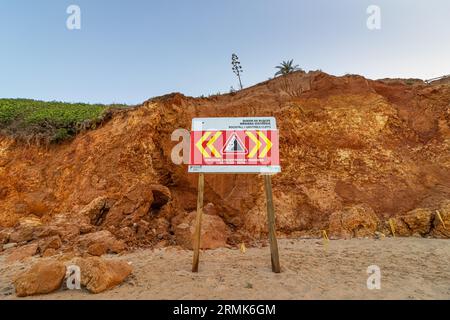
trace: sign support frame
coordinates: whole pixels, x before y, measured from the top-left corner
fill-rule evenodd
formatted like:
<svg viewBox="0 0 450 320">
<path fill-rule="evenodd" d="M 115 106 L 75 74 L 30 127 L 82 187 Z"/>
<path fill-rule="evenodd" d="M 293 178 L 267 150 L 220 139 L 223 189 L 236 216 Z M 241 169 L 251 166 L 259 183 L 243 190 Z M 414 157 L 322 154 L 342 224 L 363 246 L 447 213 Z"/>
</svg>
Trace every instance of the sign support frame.
<svg viewBox="0 0 450 320">
<path fill-rule="evenodd" d="M 190 158 L 188 173 L 199 173 L 198 180 L 197 208 L 193 238 L 193 255 L 192 272 L 198 272 L 201 243 L 201 230 L 204 201 L 204 175 L 213 173 L 226 174 L 258 174 L 263 176 L 266 201 L 268 236 L 270 247 L 272 272 L 281 273 L 275 223 L 275 213 L 272 188 L 271 175 L 280 172 L 278 132 L 275 117 L 242 117 L 216 118 L 196 118 L 192 119 Z M 224 156 L 229 154 L 235 154 L 231 161 Z M 253 146 L 249 154 L 251 143 Z M 232 134 L 228 139 L 227 134 Z M 234 145 L 228 145 L 233 141 Z M 235 141 L 231 140 L 234 136 Z"/>
<path fill-rule="evenodd" d="M 280 273 L 281 271 L 279 259 L 278 245 L 276 236 L 275 219 L 275 212 L 273 202 L 273 196 L 271 180 L 271 175 L 267 174 L 264 175 L 264 179 L 266 198 L 267 213 L 268 227 L 271 255 L 272 271 L 275 273 Z"/>
<path fill-rule="evenodd" d="M 203 210 L 204 183 L 204 173 L 200 173 L 198 179 L 198 188 L 197 205 L 197 209 L 195 227 L 194 240 L 193 247 L 194 251 L 192 269 L 194 273 L 198 272 L 200 247 L 201 237 L 201 226 Z"/>
<path fill-rule="evenodd" d="M 264 174 L 264 185 L 266 198 L 267 216 L 267 221 L 269 238 L 272 270 L 275 273 L 280 273 L 281 271 L 276 233 L 275 220 L 275 212 L 273 202 L 273 196 L 271 180 L 271 174 Z M 194 252 L 193 257 L 192 270 L 193 274 L 198 272 L 201 240 L 201 228 L 203 211 L 204 193 L 204 173 L 199 173 L 198 182 L 197 208 L 193 246 Z"/>
</svg>

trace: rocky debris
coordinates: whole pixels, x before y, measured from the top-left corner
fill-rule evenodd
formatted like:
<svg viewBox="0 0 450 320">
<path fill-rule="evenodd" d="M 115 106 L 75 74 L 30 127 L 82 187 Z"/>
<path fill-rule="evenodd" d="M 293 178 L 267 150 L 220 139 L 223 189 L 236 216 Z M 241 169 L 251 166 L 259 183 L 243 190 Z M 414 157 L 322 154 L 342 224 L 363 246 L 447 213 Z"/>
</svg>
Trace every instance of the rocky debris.
<svg viewBox="0 0 450 320">
<path fill-rule="evenodd" d="M 80 211 L 80 215 L 88 217 L 91 224 L 97 226 L 101 225 L 104 221 L 108 212 L 109 212 L 112 202 L 108 197 L 102 196 L 104 197 L 99 197 L 94 199 Z"/>
<path fill-rule="evenodd" d="M 18 225 L 9 233 L 8 242 L 25 243 L 37 238 L 36 237 L 35 233 L 42 225 L 40 219 L 34 216 L 31 216 L 20 219 Z"/>
<path fill-rule="evenodd" d="M 430 232 L 431 228 L 431 223 L 433 215 L 432 210 L 424 208 L 419 208 L 408 212 L 398 217 L 392 218 L 392 223 L 393 223 L 396 235 L 401 236 L 414 236 L 412 235 L 422 236 L 426 235 Z"/>
<path fill-rule="evenodd" d="M 22 200 L 24 205 L 29 213 L 37 217 L 41 217 L 47 213 L 49 209 L 51 203 L 55 200 L 54 196 L 50 190 L 41 190 L 32 192 L 25 194 Z"/>
<path fill-rule="evenodd" d="M 8 228 L 4 228 L 6 229 L 0 230 L 0 247 L 4 246 L 3 245 L 8 243 L 10 238 L 10 235 L 12 231 L 12 229 Z"/>
<path fill-rule="evenodd" d="M 230 232 L 226 224 L 219 216 L 215 216 L 203 214 L 202 216 L 201 237 L 201 249 L 214 249 L 226 246 L 228 237 Z M 196 212 L 192 212 L 188 214 L 183 214 L 174 218 L 172 222 L 173 227 L 177 244 L 187 249 L 193 249 L 193 238 L 195 231 Z"/>
<path fill-rule="evenodd" d="M 81 285 L 85 286 L 91 293 L 99 293 L 112 288 L 120 284 L 131 274 L 132 270 L 131 265 L 124 261 L 114 260 L 106 260 L 96 257 L 91 257 L 89 258 L 77 258 L 74 262 L 74 264 L 80 267 L 81 273 Z"/>
<path fill-rule="evenodd" d="M 38 249 L 38 245 L 36 243 L 32 243 L 20 247 L 11 251 L 11 253 L 7 256 L 6 261 L 7 263 L 11 263 L 24 260 L 35 255 L 36 254 Z"/>
<path fill-rule="evenodd" d="M 56 250 L 60 249 L 62 245 L 62 241 L 58 235 L 56 235 L 51 237 L 45 238 L 40 240 L 38 244 L 38 253 L 42 254 L 43 256 L 45 252 L 50 249 Z"/>
<path fill-rule="evenodd" d="M 35 227 L 33 226 L 20 226 L 10 234 L 9 241 L 17 243 L 26 242 L 30 241 L 34 239 L 34 235 Z"/>
<path fill-rule="evenodd" d="M 2 246 L 3 251 L 4 250 L 7 250 L 12 248 L 17 247 L 18 243 L 15 243 L 12 242 L 8 243 Z"/>
<path fill-rule="evenodd" d="M 81 250 L 86 252 L 92 255 L 99 256 L 108 253 L 120 253 L 126 249 L 125 243 L 121 240 L 117 240 L 112 233 L 106 230 L 96 232 L 82 235 L 78 238 L 77 247 Z"/>
<path fill-rule="evenodd" d="M 56 249 L 52 248 L 48 248 L 42 253 L 41 254 L 41 255 L 43 258 L 55 256 L 55 255 L 59 253 L 58 252 Z"/>
<path fill-rule="evenodd" d="M 140 220 L 148 214 L 153 200 L 153 194 L 149 185 L 143 182 L 139 182 L 128 188 L 119 200 L 114 203 L 106 216 L 104 224 L 107 226 L 126 226 Z"/>
<path fill-rule="evenodd" d="M 61 287 L 64 278 L 66 273 L 66 268 L 64 264 L 55 260 L 44 260 L 36 263 L 28 270 L 19 275 L 14 282 L 17 297 L 22 297 L 43 294 L 47 294 L 57 290 Z"/>
<path fill-rule="evenodd" d="M 193 117 L 248 116 L 274 116 L 280 129 L 280 151 L 283 172 L 273 177 L 273 187 L 278 233 L 286 237 L 295 234 L 310 236 L 331 226 L 336 235 L 349 236 L 369 234 L 373 229 L 373 216 L 367 225 L 346 218 L 345 208 L 362 204 L 371 208 L 379 220 L 384 221 L 389 217 L 398 218 L 418 208 L 432 208 L 429 236 L 450 237 L 436 217 L 436 210 L 440 210 L 444 220 L 449 218 L 439 204 L 450 198 L 450 160 L 448 156 L 450 87 L 445 85 L 381 81 L 374 81 L 358 76 L 335 77 L 321 72 L 297 72 L 244 89 L 236 94 L 197 99 L 177 93 L 146 101 L 139 107 L 117 113 L 100 128 L 79 134 L 75 139 L 56 148 L 22 144 L 7 136 L 0 134 L 0 227 L 14 229 L 13 242 L 21 243 L 59 235 L 64 247 L 73 244 L 80 235 L 107 229 L 130 247 L 153 245 L 157 243 L 172 243 L 176 226 L 171 222 L 179 213 L 195 211 L 197 194 L 197 176 L 187 173 L 185 165 L 176 165 L 170 161 L 172 149 L 178 142 L 170 142 L 173 131 L 180 128 L 189 129 Z M 260 178 L 254 175 L 206 175 L 205 180 L 205 213 L 212 216 L 220 216 L 233 231 L 233 243 L 240 243 L 243 237 L 258 239 L 267 237 L 264 188 Z M 418 230 L 408 230 L 402 218 L 398 221 L 401 230 L 403 222 L 406 234 L 423 234 L 427 227 L 411 218 L 410 225 Z M 32 216 L 43 224 L 34 226 L 34 231 L 16 229 L 21 220 Z M 103 245 L 91 247 L 91 252 L 103 252 Z M 383 225 L 377 230 L 389 235 L 389 228 Z M 208 203 L 214 203 L 214 208 L 209 208 Z"/>
<path fill-rule="evenodd" d="M 354 205 L 356 206 L 347 207 L 342 210 L 335 212 L 330 216 L 329 223 L 329 232 L 331 237 L 342 237 L 346 238 L 353 237 L 373 237 L 378 226 L 379 220 L 372 208 L 366 205 Z"/>
<path fill-rule="evenodd" d="M 48 225 L 44 225 L 40 227 L 35 229 L 34 235 L 34 239 L 39 239 L 51 237 L 55 236 L 59 236 L 63 243 L 69 243 L 73 241 L 77 237 L 80 235 L 80 228 L 81 222 L 76 219 L 73 219 L 73 217 L 65 219 L 69 215 L 65 214 L 61 214 L 56 216 Z"/>
</svg>

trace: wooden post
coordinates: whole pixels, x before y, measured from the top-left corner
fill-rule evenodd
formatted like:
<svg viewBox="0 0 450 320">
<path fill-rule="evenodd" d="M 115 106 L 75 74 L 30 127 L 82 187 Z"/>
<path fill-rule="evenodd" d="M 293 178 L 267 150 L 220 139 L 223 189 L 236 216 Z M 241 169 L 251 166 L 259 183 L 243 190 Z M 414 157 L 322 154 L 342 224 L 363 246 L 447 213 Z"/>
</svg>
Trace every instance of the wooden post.
<svg viewBox="0 0 450 320">
<path fill-rule="evenodd" d="M 198 272 L 199 260 L 199 255 L 201 236 L 201 227 L 203 208 L 204 183 L 204 173 L 199 173 L 198 187 L 197 210 L 196 221 L 193 246 L 194 250 L 193 263 L 192 268 L 192 272 Z"/>
<path fill-rule="evenodd" d="M 274 210 L 272 193 L 271 178 L 267 173 L 264 177 L 266 197 L 267 210 L 268 224 L 269 236 L 271 255 L 272 271 L 276 273 L 280 273 L 281 271 L 279 259 L 277 240 L 276 236 L 275 221 L 275 214 Z"/>
</svg>

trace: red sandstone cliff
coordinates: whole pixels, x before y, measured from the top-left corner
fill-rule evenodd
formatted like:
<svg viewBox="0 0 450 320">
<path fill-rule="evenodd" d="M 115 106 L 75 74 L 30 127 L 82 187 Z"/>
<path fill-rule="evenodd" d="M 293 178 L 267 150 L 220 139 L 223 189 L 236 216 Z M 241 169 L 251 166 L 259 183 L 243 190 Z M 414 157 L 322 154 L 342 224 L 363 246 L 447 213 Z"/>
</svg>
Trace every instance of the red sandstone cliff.
<svg viewBox="0 0 450 320">
<path fill-rule="evenodd" d="M 407 84 L 400 81 L 371 81 L 359 76 L 334 77 L 321 72 L 297 73 L 271 80 L 233 94 L 204 98 L 191 98 L 178 94 L 152 99 L 133 110 L 117 112 L 109 122 L 96 130 L 80 134 L 71 142 L 48 147 L 28 146 L 0 136 L 0 242 L 34 245 L 44 252 L 47 239 L 58 237 L 62 242 L 54 250 L 75 246 L 96 253 L 122 251 L 126 246 L 185 243 L 192 219 L 189 213 L 196 208 L 196 175 L 188 175 L 186 165 L 174 165 L 170 158 L 172 148 L 171 133 L 178 128 L 189 129 L 192 117 L 224 116 L 273 116 L 277 119 L 280 135 L 282 173 L 272 178 L 279 235 L 318 235 L 323 228 L 336 237 L 373 236 L 376 231 L 390 234 L 388 220 L 392 218 L 397 234 L 442 237 L 450 237 L 450 86 L 446 84 Z M 265 201 L 261 176 L 253 175 L 206 175 L 206 213 L 212 216 L 204 232 L 221 233 L 210 241 L 211 247 L 226 241 L 230 244 L 266 236 Z"/>
</svg>

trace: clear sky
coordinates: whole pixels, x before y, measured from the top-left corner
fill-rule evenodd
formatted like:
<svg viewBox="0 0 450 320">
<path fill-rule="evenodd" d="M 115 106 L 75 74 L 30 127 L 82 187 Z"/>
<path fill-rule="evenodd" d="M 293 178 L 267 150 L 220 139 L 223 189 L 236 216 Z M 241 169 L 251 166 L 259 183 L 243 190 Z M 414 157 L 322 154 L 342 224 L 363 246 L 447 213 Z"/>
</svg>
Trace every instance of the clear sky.
<svg viewBox="0 0 450 320">
<path fill-rule="evenodd" d="M 177 91 L 194 96 L 228 92 L 231 86 L 238 87 L 237 80 L 231 69 L 231 53 L 237 53 L 244 69 L 243 78 L 244 87 L 272 78 L 275 71 L 274 66 L 283 60 L 292 59 L 307 71 L 318 69 L 337 75 L 356 73 L 370 78 L 393 77 L 417 77 L 426 79 L 450 73 L 450 0 L 444 0 L 225 0 L 0 0 L 0 97 L 18 97 L 51 100 L 112 103 L 116 102 L 139 103 L 151 97 Z M 369 30 L 366 25 L 367 15 L 366 10 L 373 3 L 381 8 L 381 30 Z M 81 8 L 81 30 L 67 30 L 67 6 L 75 4 Z"/>
</svg>

